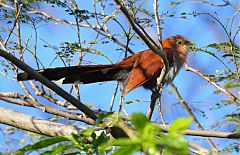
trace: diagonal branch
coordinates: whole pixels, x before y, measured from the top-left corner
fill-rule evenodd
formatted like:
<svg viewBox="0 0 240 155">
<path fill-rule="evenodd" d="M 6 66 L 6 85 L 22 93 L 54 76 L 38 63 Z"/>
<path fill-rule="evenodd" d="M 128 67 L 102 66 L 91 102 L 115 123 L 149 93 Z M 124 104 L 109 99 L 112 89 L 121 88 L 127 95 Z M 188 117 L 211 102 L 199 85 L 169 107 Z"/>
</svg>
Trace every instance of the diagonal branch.
<svg viewBox="0 0 240 155">
<path fill-rule="evenodd" d="M 172 83 L 170 83 L 170 85 L 175 93 L 176 95 L 176 97 L 180 102 L 184 108 L 189 114 L 193 119 L 194 122 L 200 130 L 204 131 L 204 128 L 203 127 L 197 119 L 192 111 L 188 105 L 185 101 L 181 96 L 178 90 L 177 91 L 177 87 Z M 211 146 L 212 147 L 216 149 L 217 149 L 215 145 L 210 138 L 207 138 L 207 140 Z"/>
<path fill-rule="evenodd" d="M 37 72 L 32 68 L 26 64 L 22 61 L 18 59 L 11 54 L 4 50 L 1 50 L 0 48 L 0 56 L 3 57 L 24 71 L 32 76 L 37 80 L 51 89 L 59 95 L 71 103 L 84 113 L 89 117 L 96 121 L 97 117 L 93 111 L 82 103 L 67 92 L 54 83 L 49 80 Z"/>
<path fill-rule="evenodd" d="M 197 70 L 191 67 L 187 64 L 185 62 L 185 69 L 186 71 L 190 71 L 198 75 L 207 81 L 212 85 L 218 90 L 220 91 L 227 96 L 232 100 L 236 102 L 236 103 L 240 105 L 240 99 L 236 96 L 230 92 L 226 89 L 225 89 L 213 81 L 208 77 L 204 75 L 204 74 Z"/>
<path fill-rule="evenodd" d="M 127 9 L 123 6 L 119 0 L 114 0 L 115 2 L 118 6 L 121 11 L 128 21 L 128 22 L 133 29 L 141 38 L 145 43 L 152 51 L 160 56 L 161 56 L 162 59 L 164 63 L 164 66 L 167 68 L 161 72 L 164 72 L 164 77 L 167 72 L 169 68 L 168 59 L 167 61 L 166 53 L 154 42 L 150 36 L 146 33 L 141 32 L 139 28 L 134 24 L 137 23 L 134 19 L 129 13 Z M 161 81 L 163 79 L 162 77 Z"/>
<path fill-rule="evenodd" d="M 123 6 L 119 0 L 114 0 L 118 7 L 126 18 L 128 22 L 133 29 L 141 38 L 145 43 L 152 51 L 160 56 L 161 56 L 162 60 L 163 60 L 164 66 L 158 79 L 157 80 L 158 85 L 160 85 L 163 80 L 169 69 L 169 65 L 167 57 L 165 52 L 163 51 L 162 46 L 158 46 L 153 40 L 144 30 L 137 22 L 129 13 L 127 9 Z M 151 102 L 149 110 L 147 115 L 149 120 L 150 120 L 154 109 L 154 105 L 156 101 L 155 97 L 157 97 L 159 91 L 159 87 L 156 92 L 153 95 L 152 93 L 153 98 L 152 96 L 153 101 Z M 157 3 L 156 0 L 154 4 L 157 5 Z M 157 6 L 156 5 L 155 10 L 157 9 Z M 159 18 L 157 17 L 156 17 L 157 19 Z M 159 26 L 159 23 L 158 24 Z"/>
</svg>

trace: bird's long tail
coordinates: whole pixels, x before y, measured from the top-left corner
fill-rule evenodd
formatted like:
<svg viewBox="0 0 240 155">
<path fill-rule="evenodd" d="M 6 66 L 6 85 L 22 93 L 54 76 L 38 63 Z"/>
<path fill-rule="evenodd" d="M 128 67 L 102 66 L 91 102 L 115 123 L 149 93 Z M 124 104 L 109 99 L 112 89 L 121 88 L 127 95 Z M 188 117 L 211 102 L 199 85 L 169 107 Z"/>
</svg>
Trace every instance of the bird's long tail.
<svg viewBox="0 0 240 155">
<path fill-rule="evenodd" d="M 125 72 L 120 74 L 120 72 L 123 72 L 122 68 L 113 64 L 114 65 L 93 65 L 79 66 L 63 67 L 55 68 L 51 68 L 40 70 L 38 70 L 38 72 L 50 80 L 58 80 L 63 79 L 62 83 L 64 84 L 71 83 L 78 81 L 82 83 L 92 83 L 105 81 L 118 80 L 122 80 L 124 77 Z M 35 78 L 31 77 L 28 73 L 21 73 L 17 75 L 17 80 L 20 81 L 32 80 Z"/>
</svg>

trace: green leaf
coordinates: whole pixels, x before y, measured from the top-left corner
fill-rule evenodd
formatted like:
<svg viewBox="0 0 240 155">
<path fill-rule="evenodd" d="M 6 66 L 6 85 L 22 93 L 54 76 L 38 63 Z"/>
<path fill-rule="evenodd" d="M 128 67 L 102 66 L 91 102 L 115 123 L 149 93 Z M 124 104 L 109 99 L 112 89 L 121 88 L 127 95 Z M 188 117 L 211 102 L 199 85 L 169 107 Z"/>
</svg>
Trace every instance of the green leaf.
<svg viewBox="0 0 240 155">
<path fill-rule="evenodd" d="M 125 146 L 120 148 L 115 151 L 112 155 L 130 155 L 134 153 L 135 152 L 140 151 L 141 147 L 138 145 L 134 145 L 136 146 Z"/>
<path fill-rule="evenodd" d="M 226 82 L 224 86 L 226 89 L 236 88 L 240 88 L 240 83 L 228 82 Z"/>
<path fill-rule="evenodd" d="M 119 138 L 117 139 L 108 141 L 108 142 L 101 145 L 100 148 L 102 151 L 105 151 L 107 147 L 108 148 L 110 146 L 132 146 L 139 145 L 140 147 L 140 142 L 138 142 L 138 141 L 127 138 Z"/>
<path fill-rule="evenodd" d="M 97 147 L 102 144 L 109 141 L 110 138 L 103 132 L 102 131 L 101 135 L 94 139 L 92 143 L 95 147 Z"/>
<path fill-rule="evenodd" d="M 101 121 L 105 118 L 112 116 L 113 112 L 107 112 L 109 113 L 98 115 L 100 116 L 96 119 L 95 123 L 96 125 L 100 123 L 101 123 Z"/>
<path fill-rule="evenodd" d="M 169 5 L 169 7 L 173 7 L 177 5 L 181 4 L 181 2 L 171 2 Z"/>
<path fill-rule="evenodd" d="M 130 145 L 134 145 L 138 144 L 138 142 L 133 140 L 131 140 L 128 138 L 119 138 L 115 140 L 113 140 L 108 142 L 108 146 L 121 146 Z"/>
<path fill-rule="evenodd" d="M 188 129 L 191 124 L 192 120 L 192 118 L 188 117 L 184 118 L 180 118 L 174 121 L 171 125 L 169 129 L 169 134 L 171 134 L 177 132 L 178 132 L 178 133 L 183 131 L 187 129 Z"/>
<path fill-rule="evenodd" d="M 134 101 L 127 101 L 124 103 L 129 104 L 133 104 L 134 102 L 134 104 L 137 103 L 141 102 L 142 101 L 137 99 Z"/>
<path fill-rule="evenodd" d="M 72 145 L 68 145 L 62 144 L 64 145 L 60 145 L 53 149 L 53 151 L 47 151 L 41 154 L 42 155 L 54 155 L 61 154 L 65 151 L 68 150 L 72 150 L 74 147 Z"/>
<path fill-rule="evenodd" d="M 78 137 L 79 139 L 79 135 L 75 134 L 72 134 L 72 136 L 68 137 L 70 141 L 74 143 L 75 145 L 79 145 L 79 142 L 80 144 Z"/>
<path fill-rule="evenodd" d="M 17 153 L 18 151 L 20 152 L 24 152 L 34 150 L 40 149 L 54 144 L 65 141 L 70 141 L 69 138 L 61 136 L 57 137 L 54 137 L 42 140 L 32 145 L 28 145 L 18 150 Z"/>
<path fill-rule="evenodd" d="M 135 102 L 132 101 L 126 101 L 125 104 L 131 104 Z"/>
<path fill-rule="evenodd" d="M 85 136 L 91 136 L 94 131 L 94 128 L 89 128 L 87 129 L 82 131 L 81 134 L 83 134 Z"/>
<path fill-rule="evenodd" d="M 140 113 L 134 113 L 131 117 L 131 121 L 134 127 L 139 131 L 143 131 L 143 130 L 147 123 L 148 122 L 146 116 Z"/>
<path fill-rule="evenodd" d="M 182 135 L 176 133 L 174 134 L 165 134 L 161 135 L 161 141 L 160 146 L 163 145 L 164 150 L 168 151 L 165 153 L 168 154 L 170 152 L 174 154 L 179 154 L 183 155 L 188 154 L 188 146 L 186 141 Z"/>
</svg>

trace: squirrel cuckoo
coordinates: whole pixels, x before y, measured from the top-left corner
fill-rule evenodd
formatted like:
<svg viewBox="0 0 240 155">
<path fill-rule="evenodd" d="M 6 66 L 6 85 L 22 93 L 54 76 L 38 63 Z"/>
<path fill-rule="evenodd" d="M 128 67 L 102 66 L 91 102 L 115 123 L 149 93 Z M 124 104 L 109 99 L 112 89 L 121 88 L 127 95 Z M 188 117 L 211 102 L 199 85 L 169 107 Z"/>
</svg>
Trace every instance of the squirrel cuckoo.
<svg viewBox="0 0 240 155">
<path fill-rule="evenodd" d="M 121 81 L 123 85 L 123 93 L 125 94 L 138 87 L 142 86 L 147 89 L 152 89 L 156 87 L 157 82 L 157 78 L 159 77 L 164 64 L 161 57 L 153 52 L 152 50 L 145 50 L 125 58 L 121 61 L 115 64 L 101 65 L 84 65 L 65 67 L 54 68 L 50 68 L 42 70 L 38 70 L 38 72 L 50 80 L 58 80 L 63 79 L 63 84 L 73 83 L 76 82 L 80 82 L 85 84 L 106 81 L 110 81 L 114 80 Z M 179 35 L 163 40 L 163 49 L 166 53 L 169 63 L 169 71 L 165 77 L 163 83 L 167 83 L 173 80 L 184 63 L 185 63 L 189 48 L 188 48 L 191 43 L 186 39 Z M 21 73 L 16 76 L 19 81 L 30 80 L 34 79 L 29 74 L 25 73 Z"/>
</svg>

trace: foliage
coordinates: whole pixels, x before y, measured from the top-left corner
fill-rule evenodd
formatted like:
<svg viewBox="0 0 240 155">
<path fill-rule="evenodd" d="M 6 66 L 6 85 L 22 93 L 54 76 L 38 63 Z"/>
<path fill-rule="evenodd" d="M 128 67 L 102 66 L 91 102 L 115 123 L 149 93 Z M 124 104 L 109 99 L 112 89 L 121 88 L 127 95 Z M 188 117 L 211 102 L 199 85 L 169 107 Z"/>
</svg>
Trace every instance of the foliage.
<svg viewBox="0 0 240 155">
<path fill-rule="evenodd" d="M 41 155 L 52 154 L 67 154 L 65 153 L 78 154 L 82 153 L 89 154 L 100 154 L 106 152 L 114 152 L 111 154 L 117 155 L 128 154 L 132 154 L 143 151 L 147 154 L 154 155 L 160 154 L 164 155 L 177 154 L 188 154 L 188 147 L 187 142 L 184 138 L 184 130 L 190 127 L 191 122 L 191 118 L 181 118 L 174 121 L 170 127 L 168 133 L 163 133 L 160 129 L 157 124 L 148 122 L 146 116 L 140 113 L 134 113 L 131 118 L 131 126 L 123 125 L 123 121 L 117 122 L 118 126 L 128 134 L 129 138 L 120 138 L 113 140 L 110 139 L 103 130 L 97 130 L 93 128 L 89 128 L 83 131 L 77 135 L 73 135 L 69 137 L 65 137 L 61 136 L 43 139 L 33 144 L 26 145 L 14 153 L 19 154 L 29 153 L 32 151 L 39 151 Z M 113 146 L 118 147 L 115 150 Z"/>
<path fill-rule="evenodd" d="M 176 154 L 188 154 L 188 148 L 186 140 L 183 137 L 183 131 L 189 127 L 191 122 L 191 118 L 182 118 L 174 121 L 170 128 L 168 134 L 162 133 L 157 124 L 152 123 L 148 122 L 146 116 L 140 113 L 134 113 L 131 118 L 132 129 L 129 127 L 123 124 L 123 122 L 118 122 L 122 128 L 127 134 L 130 138 L 120 138 L 115 140 L 111 140 L 101 146 L 103 150 L 107 149 L 110 146 L 117 146 L 117 148 L 113 154 L 116 155 L 127 154 L 131 154 L 142 151 L 148 154 L 156 155 L 158 154 L 169 155 L 173 153 Z"/>
</svg>

